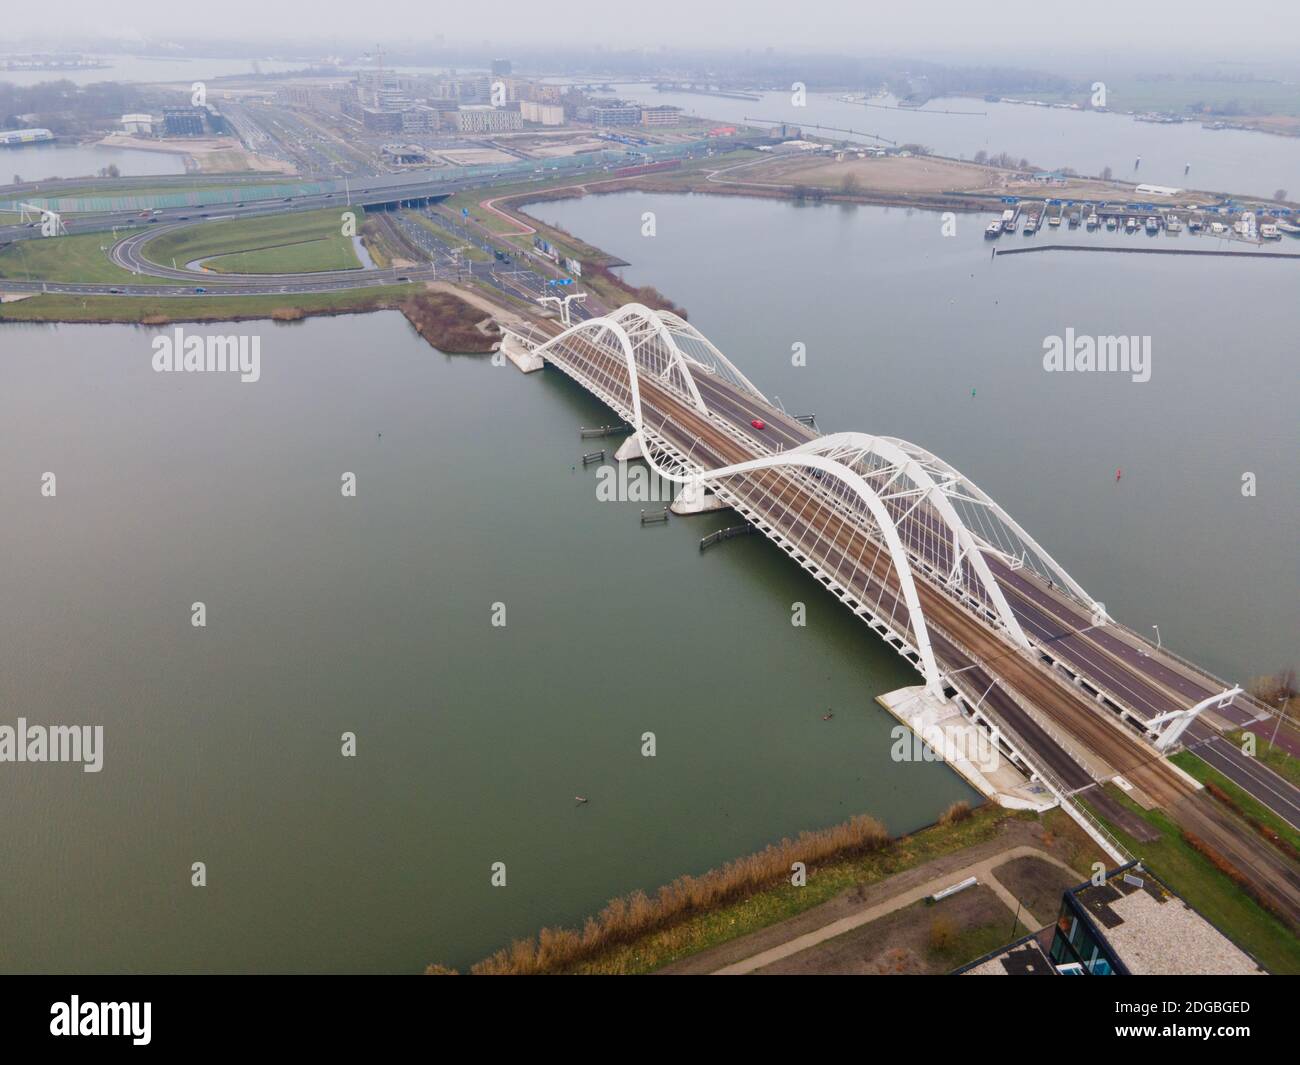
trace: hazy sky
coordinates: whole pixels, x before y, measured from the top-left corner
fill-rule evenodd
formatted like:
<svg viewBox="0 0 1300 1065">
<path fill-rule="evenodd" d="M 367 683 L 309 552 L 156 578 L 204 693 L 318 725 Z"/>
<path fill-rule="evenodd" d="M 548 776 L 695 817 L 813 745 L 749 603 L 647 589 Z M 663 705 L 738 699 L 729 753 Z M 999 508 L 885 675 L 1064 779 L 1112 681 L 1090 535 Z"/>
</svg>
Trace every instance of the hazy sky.
<svg viewBox="0 0 1300 1065">
<path fill-rule="evenodd" d="M 1181 49 L 1225 59 L 1292 52 L 1300 32 L 1300 4 L 1295 0 L 1234 0 L 1229 4 L 1200 0 L 1147 0 L 1093 0 L 1065 6 L 1040 0 L 891 0 L 740 0 L 620 0 L 481 0 L 459 3 L 446 0 L 376 0 L 363 6 L 335 0 L 218 0 L 211 2 L 164 0 L 59 0 L 52 6 L 12 0 L 0 25 L 0 51 L 22 35 L 85 35 L 157 41 L 173 36 L 217 36 L 225 38 L 353 39 L 360 46 L 372 39 L 432 42 L 440 33 L 448 44 L 563 42 L 569 45 L 600 42 L 615 47 L 749 48 L 804 49 L 862 56 L 904 50 L 919 56 L 982 50 L 984 62 L 1033 67 L 1040 47 L 1063 53 L 1092 50 L 1127 53 L 1137 61 L 1145 48 L 1167 53 Z"/>
</svg>

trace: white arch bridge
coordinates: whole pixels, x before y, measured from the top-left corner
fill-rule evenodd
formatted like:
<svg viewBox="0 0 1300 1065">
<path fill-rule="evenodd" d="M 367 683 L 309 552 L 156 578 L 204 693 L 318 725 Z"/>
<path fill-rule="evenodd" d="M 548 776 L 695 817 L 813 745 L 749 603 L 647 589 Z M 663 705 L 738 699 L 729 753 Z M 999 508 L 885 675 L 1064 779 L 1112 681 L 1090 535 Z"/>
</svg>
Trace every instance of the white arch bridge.
<svg viewBox="0 0 1300 1065">
<path fill-rule="evenodd" d="M 1045 588 L 1097 617 L 1103 608 L 992 498 L 951 466 L 919 446 L 897 438 L 854 433 L 821 436 L 778 410 L 728 358 L 682 317 L 632 303 L 604 317 L 590 318 L 535 346 L 533 352 L 577 380 L 631 424 L 642 455 L 659 476 L 683 485 L 688 496 L 707 491 L 746 516 L 908 656 L 936 694 L 944 688 L 945 670 L 938 660 L 921 586 L 976 614 L 1014 646 L 1029 651 L 1034 640 L 1009 600 L 1001 580 L 1016 573 L 1034 574 Z M 769 424 L 763 432 L 751 429 L 756 416 Z"/>
<path fill-rule="evenodd" d="M 955 697 L 966 715 L 991 733 L 1007 753 L 1066 795 L 1115 772 L 1139 773 L 1163 724 L 1229 687 L 1210 674 L 1163 651 L 1107 617 L 1104 608 L 999 504 L 963 474 L 924 448 L 894 437 L 849 432 L 821 435 L 779 409 L 713 344 L 683 318 L 634 303 L 566 328 L 547 322 L 545 336 L 529 338 L 507 330 L 507 343 L 561 370 L 609 406 L 633 428 L 634 450 L 662 477 L 683 486 L 679 501 L 701 503 L 707 494 L 740 513 L 799 563 L 913 665 L 935 697 Z"/>
</svg>

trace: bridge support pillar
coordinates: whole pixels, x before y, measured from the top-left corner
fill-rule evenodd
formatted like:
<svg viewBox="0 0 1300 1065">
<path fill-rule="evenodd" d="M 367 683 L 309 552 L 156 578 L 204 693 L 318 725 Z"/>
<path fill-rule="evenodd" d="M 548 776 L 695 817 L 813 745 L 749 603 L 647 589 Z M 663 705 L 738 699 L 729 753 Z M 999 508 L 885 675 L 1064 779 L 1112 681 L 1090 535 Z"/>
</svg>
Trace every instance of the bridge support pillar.
<svg viewBox="0 0 1300 1065">
<path fill-rule="evenodd" d="M 671 505 L 672 513 L 679 515 L 689 515 L 725 509 L 725 505 L 714 495 L 706 492 L 702 483 L 697 481 L 685 484 Z"/>
<path fill-rule="evenodd" d="M 623 462 L 644 458 L 639 436 L 633 434 L 626 438 L 616 451 L 614 457 L 616 461 Z"/>
<path fill-rule="evenodd" d="M 534 347 L 516 334 L 508 330 L 502 330 L 503 338 L 500 345 L 500 350 L 521 372 L 531 373 L 544 368 L 544 358 L 536 353 Z"/>
</svg>

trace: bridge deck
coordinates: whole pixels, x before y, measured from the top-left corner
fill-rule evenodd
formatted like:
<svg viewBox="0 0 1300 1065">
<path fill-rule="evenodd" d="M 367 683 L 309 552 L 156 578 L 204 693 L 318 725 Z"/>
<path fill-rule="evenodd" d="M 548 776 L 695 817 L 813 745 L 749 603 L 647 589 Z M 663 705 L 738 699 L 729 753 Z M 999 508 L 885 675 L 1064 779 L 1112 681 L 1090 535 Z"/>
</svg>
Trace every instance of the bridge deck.
<svg viewBox="0 0 1300 1065">
<path fill-rule="evenodd" d="M 1135 637 L 1093 625 L 1084 608 L 1030 572 L 995 560 L 994 574 L 1036 650 L 1022 650 L 918 566 L 916 587 L 936 658 L 949 682 L 998 728 L 1014 738 L 1024 757 L 1066 793 L 1090 788 L 1096 779 L 1122 774 L 1146 800 L 1175 812 L 1185 829 L 1252 873 L 1262 895 L 1294 924 L 1300 922 L 1300 870 L 1274 850 L 1242 836 L 1241 829 L 1112 711 L 1041 659 L 1040 647 L 1071 667 L 1140 722 L 1166 710 L 1186 708 L 1210 694 L 1208 677 L 1199 684 L 1190 673 Z M 723 501 L 737 508 L 859 613 L 854 602 L 876 604 L 876 615 L 898 639 L 907 639 L 909 620 L 896 572 L 875 531 L 830 497 L 813 475 L 762 470 L 710 484 Z M 756 397 L 701 372 L 695 380 L 709 413 L 700 412 L 684 394 L 649 375 L 638 377 L 646 435 L 702 473 L 812 441 L 818 434 Z M 627 366 L 612 355 L 563 344 L 547 350 L 552 361 L 630 420 L 630 388 L 620 395 L 616 382 L 627 379 Z M 941 573 L 950 562 L 934 532 L 935 512 L 919 505 L 898 528 L 911 554 Z M 767 423 L 761 432 L 749 424 L 755 417 Z"/>
</svg>

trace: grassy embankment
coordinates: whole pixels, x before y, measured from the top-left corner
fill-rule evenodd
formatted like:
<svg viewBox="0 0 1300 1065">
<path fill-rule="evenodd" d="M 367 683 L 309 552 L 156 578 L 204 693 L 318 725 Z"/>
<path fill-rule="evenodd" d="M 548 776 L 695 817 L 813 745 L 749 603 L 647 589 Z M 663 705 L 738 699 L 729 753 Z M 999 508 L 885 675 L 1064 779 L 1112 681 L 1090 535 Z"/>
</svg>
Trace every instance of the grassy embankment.
<svg viewBox="0 0 1300 1065">
<path fill-rule="evenodd" d="M 870 884 L 933 859 L 994 838 L 1007 820 L 1035 815 L 1014 814 L 992 805 L 967 813 L 957 804 L 938 824 L 892 841 L 879 823 L 868 817 L 780 843 L 698 877 L 683 877 L 648 897 L 640 892 L 612 901 L 599 915 L 589 918 L 581 931 L 545 928 L 533 939 L 519 940 L 471 969 L 476 974 L 560 972 L 581 974 L 644 973 L 790 918 L 859 885 Z M 1073 861 L 1084 878 L 1091 858 L 1090 844 L 1061 811 L 1053 810 L 1043 819 L 1047 827 L 1073 842 Z M 789 883 L 790 863 L 802 859 L 809 866 L 806 886 L 798 889 Z M 439 966 L 430 966 L 430 973 L 447 972 Z"/>
<path fill-rule="evenodd" d="M 447 293 L 429 292 L 422 285 L 406 284 L 363 289 L 288 295 L 213 295 L 198 297 L 153 297 L 42 295 L 0 306 L 0 322 L 77 322 L 158 325 L 180 322 L 267 320 L 286 322 L 316 316 L 388 310 L 400 310 L 420 335 L 440 351 L 474 354 L 490 352 L 497 337 L 483 333 L 477 326 L 486 317 L 483 311 Z"/>
<path fill-rule="evenodd" d="M 137 285 L 159 284 L 174 285 L 178 282 L 144 275 L 136 275 L 114 264 L 109 258 L 106 250 L 116 240 L 111 232 L 104 232 L 16 241 L 0 253 L 0 277 L 15 280 L 41 280 L 74 283 Z"/>
<path fill-rule="evenodd" d="M 145 254 L 155 262 L 169 267 L 174 260 L 177 266 L 199 259 L 208 259 L 205 268 L 220 273 L 284 273 L 352 269 L 360 268 L 351 238 L 343 235 L 343 214 L 348 211 L 355 213 L 358 231 L 362 223 L 363 209 L 341 207 L 263 217 L 204 223 L 164 233 L 145 246 Z"/>
<path fill-rule="evenodd" d="M 1252 954 L 1273 973 L 1300 974 L 1300 942 L 1285 924 L 1258 904 L 1231 876 L 1194 844 L 1166 814 L 1159 810 L 1143 810 L 1114 785 L 1106 784 L 1107 794 L 1148 823 L 1160 833 L 1160 839 L 1149 843 L 1136 841 L 1117 826 L 1109 823 L 1096 809 L 1091 810 L 1130 852 L 1139 856 L 1156 875 L 1231 939 Z"/>
<path fill-rule="evenodd" d="M 1254 829 L 1295 860 L 1300 860 L 1300 832 L 1286 822 L 1235 783 L 1202 760 L 1193 751 L 1183 751 L 1172 756 L 1171 760 L 1208 788 L 1214 797 L 1246 819 Z"/>
</svg>

